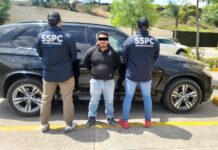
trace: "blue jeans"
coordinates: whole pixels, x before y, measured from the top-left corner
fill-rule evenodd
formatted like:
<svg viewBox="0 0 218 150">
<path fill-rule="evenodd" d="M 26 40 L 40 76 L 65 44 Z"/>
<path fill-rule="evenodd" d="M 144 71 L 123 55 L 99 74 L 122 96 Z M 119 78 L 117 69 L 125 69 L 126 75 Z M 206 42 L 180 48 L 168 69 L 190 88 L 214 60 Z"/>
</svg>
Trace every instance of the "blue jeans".
<svg viewBox="0 0 218 150">
<path fill-rule="evenodd" d="M 90 89 L 91 99 L 89 103 L 89 108 L 88 117 L 96 117 L 97 113 L 97 110 L 100 98 L 102 93 L 103 93 L 105 104 L 105 113 L 108 119 L 109 118 L 113 118 L 114 116 L 114 109 L 113 105 L 114 95 L 115 82 L 114 79 L 110 80 L 103 80 L 91 79 L 90 82 Z"/>
<path fill-rule="evenodd" d="M 146 120 L 151 120 L 152 110 L 151 92 L 151 81 L 145 82 L 135 82 L 130 80 L 126 78 L 125 83 L 125 96 L 123 104 L 123 111 L 122 120 L 124 121 L 128 121 L 129 114 L 131 107 L 132 101 L 135 91 L 137 84 L 139 84 L 143 98 L 144 104 L 145 121 Z"/>
</svg>

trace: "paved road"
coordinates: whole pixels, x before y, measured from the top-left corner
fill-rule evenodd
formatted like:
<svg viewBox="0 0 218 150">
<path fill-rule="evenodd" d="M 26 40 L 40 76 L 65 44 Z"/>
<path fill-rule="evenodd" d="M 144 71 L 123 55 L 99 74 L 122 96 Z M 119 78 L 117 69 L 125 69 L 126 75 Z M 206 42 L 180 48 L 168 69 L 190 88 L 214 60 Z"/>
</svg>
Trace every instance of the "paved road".
<svg viewBox="0 0 218 150">
<path fill-rule="evenodd" d="M 83 126 L 86 123 L 88 102 L 75 102 L 75 112 L 76 116 L 75 120 L 79 125 L 77 129 L 71 133 L 66 134 L 63 132 L 62 109 L 61 105 L 57 104 L 53 106 L 52 117 L 52 129 L 49 133 L 44 134 L 39 131 L 38 121 L 38 117 L 31 117 L 27 118 L 18 116 L 9 109 L 6 100 L 0 99 L 0 138 L 1 136 L 0 144 L 2 150 L 13 149 L 19 150 L 32 149 L 63 149 L 100 150 L 111 149 L 115 150 L 134 149 L 156 149 L 167 150 L 171 149 L 192 150 L 216 150 L 218 146 L 217 140 L 218 132 L 218 107 L 211 103 L 211 100 L 201 105 L 188 114 L 175 114 L 168 111 L 160 104 L 154 104 L 153 117 L 153 127 L 149 129 L 143 128 L 143 106 L 141 102 L 135 102 L 133 105 L 130 120 L 132 126 L 129 130 L 122 129 L 118 124 L 116 128 L 112 128 L 106 125 L 103 103 L 100 103 L 98 114 L 98 123 L 95 127 L 87 129 Z M 119 118 L 121 115 L 122 102 L 115 102 L 116 117 Z M 218 91 L 216 89 L 212 95 L 218 95 Z"/>
</svg>

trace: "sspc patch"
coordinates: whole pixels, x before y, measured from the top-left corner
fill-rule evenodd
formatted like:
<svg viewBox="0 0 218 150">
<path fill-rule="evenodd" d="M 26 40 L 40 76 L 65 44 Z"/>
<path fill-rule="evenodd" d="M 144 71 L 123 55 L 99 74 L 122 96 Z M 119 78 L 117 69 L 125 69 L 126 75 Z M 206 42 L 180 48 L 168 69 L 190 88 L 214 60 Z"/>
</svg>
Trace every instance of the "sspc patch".
<svg viewBox="0 0 218 150">
<path fill-rule="evenodd" d="M 62 45 L 63 39 L 63 35 L 48 34 L 43 35 L 41 36 L 41 40 L 43 45 Z"/>
<path fill-rule="evenodd" d="M 154 47 L 155 41 L 155 39 L 154 38 L 144 37 L 135 37 L 135 46 L 138 47 Z"/>
</svg>

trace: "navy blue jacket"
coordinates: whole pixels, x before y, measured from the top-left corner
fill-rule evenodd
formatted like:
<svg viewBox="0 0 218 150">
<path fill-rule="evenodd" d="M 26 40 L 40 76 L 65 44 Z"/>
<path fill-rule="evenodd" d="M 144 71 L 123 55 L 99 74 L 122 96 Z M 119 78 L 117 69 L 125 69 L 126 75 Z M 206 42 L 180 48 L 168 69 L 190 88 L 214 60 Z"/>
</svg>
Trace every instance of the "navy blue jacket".
<svg viewBox="0 0 218 150">
<path fill-rule="evenodd" d="M 39 55 L 42 59 L 43 76 L 44 80 L 45 80 L 49 82 L 62 82 L 67 80 L 74 75 L 73 70 L 73 64 L 76 60 L 77 53 L 77 49 L 74 40 L 70 34 L 63 32 L 61 28 L 55 27 L 47 27 L 49 28 L 45 31 L 39 34 L 36 40 L 36 48 Z"/>
<path fill-rule="evenodd" d="M 152 70 L 154 63 L 158 57 L 159 55 L 159 44 L 157 40 L 151 36 L 149 36 L 149 34 L 147 30 L 139 30 L 141 31 L 135 34 L 137 35 L 128 38 L 124 43 L 123 46 L 122 55 L 123 63 L 126 64 L 126 77 L 131 80 L 137 82 L 146 82 L 152 79 Z"/>
</svg>

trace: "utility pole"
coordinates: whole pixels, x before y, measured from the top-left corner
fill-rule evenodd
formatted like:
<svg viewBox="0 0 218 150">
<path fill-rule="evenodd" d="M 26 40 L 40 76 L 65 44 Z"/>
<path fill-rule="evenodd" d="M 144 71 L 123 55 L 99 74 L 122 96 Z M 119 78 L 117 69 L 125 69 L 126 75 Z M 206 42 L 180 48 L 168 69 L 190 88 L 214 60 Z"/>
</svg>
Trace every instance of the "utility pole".
<svg viewBox="0 0 218 150">
<path fill-rule="evenodd" d="M 200 37 L 199 30 L 199 0 L 197 0 L 197 5 L 196 10 L 197 8 L 196 13 L 196 25 L 197 29 L 196 36 L 196 52 L 197 60 L 200 60 L 199 47 L 199 41 Z"/>
</svg>

